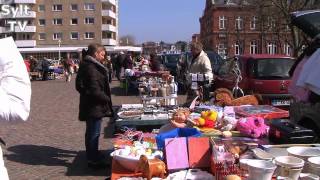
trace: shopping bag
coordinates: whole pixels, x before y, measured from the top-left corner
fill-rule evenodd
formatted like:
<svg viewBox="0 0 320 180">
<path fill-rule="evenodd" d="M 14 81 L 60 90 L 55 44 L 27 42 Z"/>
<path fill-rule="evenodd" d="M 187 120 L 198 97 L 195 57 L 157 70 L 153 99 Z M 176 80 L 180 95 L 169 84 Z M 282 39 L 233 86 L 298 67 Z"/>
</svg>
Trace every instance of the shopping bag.
<svg viewBox="0 0 320 180">
<path fill-rule="evenodd" d="M 178 138 L 169 138 L 165 139 L 165 152 L 167 169 L 170 171 L 171 170 L 177 170 L 189 168 L 188 156 L 187 143 L 186 137 L 182 137 Z"/>
</svg>

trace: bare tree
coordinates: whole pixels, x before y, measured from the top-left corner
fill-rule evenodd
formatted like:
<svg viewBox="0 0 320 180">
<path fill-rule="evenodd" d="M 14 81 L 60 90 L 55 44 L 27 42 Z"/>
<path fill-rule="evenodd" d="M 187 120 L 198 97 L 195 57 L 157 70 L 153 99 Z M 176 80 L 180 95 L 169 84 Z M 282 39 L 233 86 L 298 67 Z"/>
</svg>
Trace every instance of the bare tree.
<svg viewBox="0 0 320 180">
<path fill-rule="evenodd" d="M 278 40 L 282 39 L 289 44 L 293 51 L 293 56 L 297 57 L 302 47 L 305 43 L 305 39 L 300 30 L 295 27 L 291 24 L 291 13 L 295 11 L 305 10 L 310 9 L 316 9 L 320 7 L 319 3 L 315 0 L 263 0 L 265 1 L 257 0 L 250 0 L 250 4 L 255 6 L 259 21 L 259 26 L 261 33 L 261 43 L 266 42 L 264 38 L 265 33 L 270 33 L 270 28 L 272 28 L 273 37 Z M 269 20 L 271 19 L 275 21 L 275 27 L 270 27 Z"/>
<path fill-rule="evenodd" d="M 134 46 L 136 44 L 135 41 L 135 37 L 132 35 L 126 35 L 121 37 L 120 36 L 119 44 L 122 46 Z"/>
</svg>

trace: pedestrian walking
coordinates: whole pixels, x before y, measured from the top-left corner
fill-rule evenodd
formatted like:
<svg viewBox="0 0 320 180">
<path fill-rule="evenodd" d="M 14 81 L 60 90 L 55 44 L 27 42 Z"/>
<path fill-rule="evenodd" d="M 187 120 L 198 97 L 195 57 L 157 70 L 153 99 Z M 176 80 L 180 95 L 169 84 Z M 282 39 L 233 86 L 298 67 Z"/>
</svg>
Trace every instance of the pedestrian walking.
<svg viewBox="0 0 320 180">
<path fill-rule="evenodd" d="M 66 78 L 66 82 L 70 82 L 72 77 L 72 75 L 74 72 L 74 65 L 73 61 L 68 54 L 67 57 L 63 62 L 64 73 Z"/>
<path fill-rule="evenodd" d="M 30 79 L 21 55 L 12 37 L 0 39 L 0 101 L 0 121 L 27 121 L 30 111 L 31 89 Z M 7 180 L 9 179 L 6 167 L 4 165 L 1 146 L 0 147 L 0 180 Z"/>
<path fill-rule="evenodd" d="M 85 142 L 88 167 L 97 168 L 101 168 L 106 167 L 105 157 L 99 151 L 99 137 L 100 135 L 102 118 L 107 117 L 112 117 L 113 115 L 111 96 L 110 89 L 108 81 L 108 72 L 103 63 L 105 59 L 105 50 L 103 46 L 99 44 L 90 44 L 86 53 L 87 54 L 84 58 L 80 64 L 79 70 L 76 79 L 76 90 L 80 93 L 79 116 L 79 121 L 85 121 L 86 123 Z"/>
</svg>

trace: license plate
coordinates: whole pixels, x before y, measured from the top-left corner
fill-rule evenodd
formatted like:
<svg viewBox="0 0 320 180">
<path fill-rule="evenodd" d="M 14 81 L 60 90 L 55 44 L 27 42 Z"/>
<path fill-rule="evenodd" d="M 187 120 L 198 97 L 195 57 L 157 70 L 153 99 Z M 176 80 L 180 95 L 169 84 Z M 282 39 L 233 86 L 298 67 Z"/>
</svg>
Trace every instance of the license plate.
<svg viewBox="0 0 320 180">
<path fill-rule="evenodd" d="M 271 103 L 273 106 L 289 106 L 290 104 L 290 100 L 272 100 Z"/>
</svg>

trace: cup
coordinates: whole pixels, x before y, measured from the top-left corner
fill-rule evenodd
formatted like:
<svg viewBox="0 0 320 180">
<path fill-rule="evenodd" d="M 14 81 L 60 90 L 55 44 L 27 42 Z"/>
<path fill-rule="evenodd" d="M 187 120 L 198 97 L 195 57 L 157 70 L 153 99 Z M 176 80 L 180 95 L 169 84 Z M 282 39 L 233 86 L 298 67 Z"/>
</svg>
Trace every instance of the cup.
<svg viewBox="0 0 320 180">
<path fill-rule="evenodd" d="M 251 160 L 247 162 L 249 174 L 248 180 L 271 180 L 272 178 L 272 176 L 277 166 L 270 161 L 262 160 Z"/>
<path fill-rule="evenodd" d="M 290 156 L 278 156 L 280 157 L 276 157 L 274 161 L 277 166 L 277 170 L 276 171 L 278 176 L 288 177 L 292 179 L 293 180 L 298 180 L 301 172 L 304 166 L 304 160 L 301 159 L 296 157 Z"/>
<path fill-rule="evenodd" d="M 308 158 L 308 164 L 307 162 L 306 172 L 320 176 L 320 156 L 318 157 L 314 157 Z"/>
</svg>

